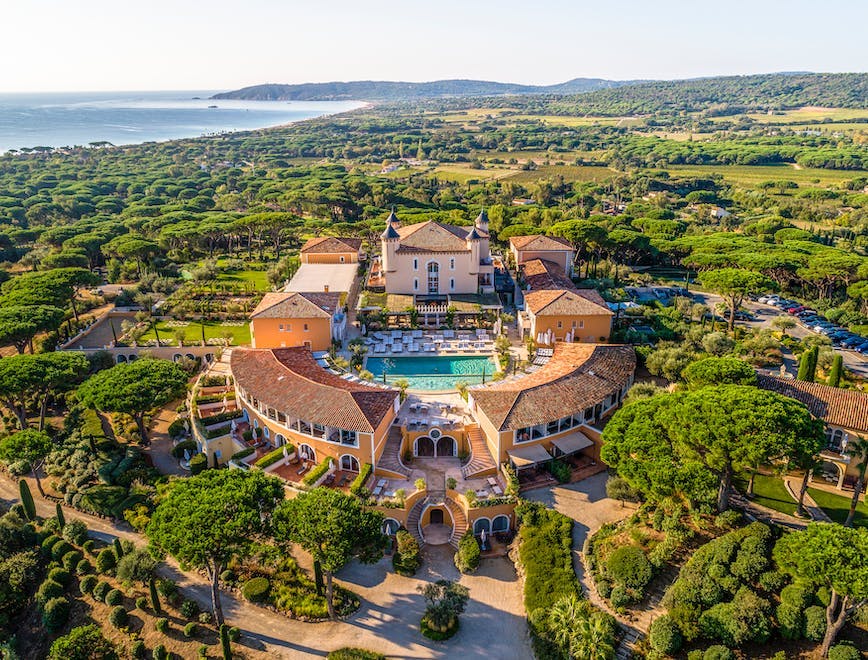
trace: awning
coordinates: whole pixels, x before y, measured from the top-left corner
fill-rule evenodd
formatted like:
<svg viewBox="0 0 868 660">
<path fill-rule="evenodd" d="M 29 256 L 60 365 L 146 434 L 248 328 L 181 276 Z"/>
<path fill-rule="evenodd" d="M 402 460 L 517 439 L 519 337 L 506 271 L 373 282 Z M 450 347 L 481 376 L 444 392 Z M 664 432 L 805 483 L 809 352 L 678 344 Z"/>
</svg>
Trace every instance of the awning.
<svg viewBox="0 0 868 660">
<path fill-rule="evenodd" d="M 506 452 L 512 461 L 517 468 L 528 467 L 535 464 L 552 460 L 552 456 L 540 445 L 532 445 L 527 447 L 515 448 Z"/>
<path fill-rule="evenodd" d="M 593 445 L 593 441 L 581 432 L 577 431 L 572 433 L 553 439 L 552 444 L 560 450 L 565 455 L 575 453 Z"/>
</svg>

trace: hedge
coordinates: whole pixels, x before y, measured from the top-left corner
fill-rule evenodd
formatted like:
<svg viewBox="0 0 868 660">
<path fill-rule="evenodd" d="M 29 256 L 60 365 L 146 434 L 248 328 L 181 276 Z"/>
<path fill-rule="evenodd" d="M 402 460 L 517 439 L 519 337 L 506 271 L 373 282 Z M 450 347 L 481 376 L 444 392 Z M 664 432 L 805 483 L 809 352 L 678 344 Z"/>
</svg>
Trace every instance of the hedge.
<svg viewBox="0 0 868 660">
<path fill-rule="evenodd" d="M 209 426 L 217 423 L 230 421 L 243 416 L 243 410 L 237 410 L 235 411 L 228 411 L 210 416 L 204 419 L 200 420 L 203 425 L 207 424 Z"/>
<path fill-rule="evenodd" d="M 193 454 L 198 452 L 198 444 L 193 440 L 184 440 L 173 447 L 171 451 L 172 455 L 176 458 L 182 458 L 186 450 Z"/>
<path fill-rule="evenodd" d="M 524 599 L 526 611 L 530 614 L 539 608 L 548 609 L 563 597 L 572 596 L 581 597 L 581 590 L 572 565 L 572 520 L 566 516 L 535 502 L 523 502 L 515 508 L 519 526 L 519 558 L 525 574 Z"/>
<path fill-rule="evenodd" d="M 326 660 L 386 660 L 386 656 L 378 653 L 359 648 L 346 647 L 331 652 L 326 656 Z"/>
<path fill-rule="evenodd" d="M 480 561 L 481 550 L 479 545 L 472 530 L 468 529 L 459 541 L 457 551 L 454 556 L 454 562 L 456 566 L 461 573 L 472 573 L 477 569 Z"/>
<path fill-rule="evenodd" d="M 361 468 L 359 475 L 354 479 L 350 487 L 350 491 L 353 495 L 360 496 L 363 494 L 365 485 L 371 474 L 373 469 L 371 463 L 364 463 Z"/>
<path fill-rule="evenodd" d="M 307 486 L 313 486 L 328 470 L 331 464 L 331 459 L 327 456 L 323 461 L 316 466 L 303 478 L 302 483 Z"/>
<path fill-rule="evenodd" d="M 270 583 L 268 579 L 264 577 L 254 577 L 247 581 L 242 588 L 242 595 L 248 600 L 252 602 L 260 602 L 265 600 L 270 589 Z"/>
<path fill-rule="evenodd" d="M 284 449 L 288 455 L 295 451 L 295 447 L 290 444 L 286 444 L 285 446 L 279 447 L 264 455 L 254 462 L 254 466 L 261 469 L 264 469 L 272 465 L 283 458 L 284 458 Z"/>
<path fill-rule="evenodd" d="M 192 457 L 189 462 L 189 466 L 191 475 L 197 475 L 207 468 L 207 455 L 203 453 L 199 453 Z"/>
<path fill-rule="evenodd" d="M 239 461 L 244 458 L 252 454 L 256 451 L 254 447 L 248 447 L 234 454 L 230 458 L 230 460 Z"/>
</svg>

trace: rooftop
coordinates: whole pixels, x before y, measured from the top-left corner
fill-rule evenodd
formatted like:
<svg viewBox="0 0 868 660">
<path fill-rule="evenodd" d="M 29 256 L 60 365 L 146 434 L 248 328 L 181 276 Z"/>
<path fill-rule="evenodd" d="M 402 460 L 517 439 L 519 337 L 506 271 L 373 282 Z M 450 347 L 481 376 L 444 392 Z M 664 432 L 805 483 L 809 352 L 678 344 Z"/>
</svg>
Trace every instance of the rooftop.
<svg viewBox="0 0 868 660">
<path fill-rule="evenodd" d="M 512 380 L 503 381 L 470 391 L 477 406 L 499 430 L 514 430 L 564 417 L 599 403 L 607 396 L 619 390 L 628 382 L 634 371 L 636 362 L 634 350 L 630 346 L 556 342 L 552 358 L 537 372 Z"/>
<path fill-rule="evenodd" d="M 572 289 L 544 289 L 527 292 L 524 296 L 526 308 L 537 316 L 611 315 L 615 314 L 607 307 L 605 302 L 598 292 L 592 289 Z"/>
<path fill-rule="evenodd" d="M 531 235 L 527 236 L 518 236 L 510 237 L 510 244 L 517 249 L 522 250 L 557 251 L 573 250 L 573 246 L 568 240 L 558 237 L 539 235 Z"/>
<path fill-rule="evenodd" d="M 318 365 L 306 348 L 279 348 L 275 349 L 236 349 L 231 352 L 231 367 L 238 386 L 270 407 L 303 420 L 343 429 L 369 433 L 378 427 L 393 406 L 397 395 L 397 391 L 349 381 L 327 371 Z"/>
<path fill-rule="evenodd" d="M 330 318 L 340 308 L 340 294 L 328 292 L 301 293 L 297 292 L 271 292 L 265 294 L 260 302 L 251 314 L 251 318 Z"/>
<path fill-rule="evenodd" d="M 397 231 L 401 239 L 398 251 L 403 252 L 465 252 L 469 249 L 466 242 L 468 235 L 475 227 L 462 227 L 431 221 L 427 221 L 410 225 L 399 227 Z M 482 231 L 476 230 L 479 235 L 485 235 Z"/>
<path fill-rule="evenodd" d="M 357 252 L 361 248 L 362 238 L 349 238 L 325 236 L 310 239 L 301 247 L 301 253 L 312 253 L 316 254 L 335 253 Z"/>
<path fill-rule="evenodd" d="M 348 292 L 358 274 L 358 264 L 351 263 L 339 264 L 302 263 L 285 289 L 285 290 L 299 292 L 323 292 L 327 286 L 330 292 Z"/>
<path fill-rule="evenodd" d="M 827 385 L 758 374 L 757 383 L 759 387 L 797 400 L 804 404 L 813 415 L 832 425 L 861 432 L 868 432 L 868 393 L 833 387 Z"/>
<path fill-rule="evenodd" d="M 543 259 L 533 259 L 524 263 L 521 268 L 523 272 L 526 284 L 529 285 L 531 290 L 563 288 L 574 289 L 575 286 L 570 278 L 565 275 L 563 267 L 551 261 Z"/>
</svg>

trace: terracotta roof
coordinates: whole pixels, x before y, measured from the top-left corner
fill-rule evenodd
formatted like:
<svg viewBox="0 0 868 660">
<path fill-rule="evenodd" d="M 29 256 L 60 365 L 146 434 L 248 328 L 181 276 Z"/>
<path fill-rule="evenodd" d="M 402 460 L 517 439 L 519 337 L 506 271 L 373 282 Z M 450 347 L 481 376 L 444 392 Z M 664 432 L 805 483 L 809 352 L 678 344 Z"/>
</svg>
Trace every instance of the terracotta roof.
<svg viewBox="0 0 868 660">
<path fill-rule="evenodd" d="M 519 250 L 559 251 L 569 250 L 573 250 L 572 244 L 564 238 L 540 235 L 530 235 L 528 236 L 518 236 L 510 237 L 510 244 Z"/>
<path fill-rule="evenodd" d="M 276 349 L 233 349 L 231 357 L 231 370 L 238 386 L 266 405 L 295 418 L 343 429 L 369 433 L 377 428 L 393 407 L 398 391 L 392 389 L 386 390 L 356 382 L 347 381 L 325 370 L 317 364 L 306 348 L 280 348 Z"/>
<path fill-rule="evenodd" d="M 266 294 L 251 314 L 249 318 L 330 318 L 338 310 L 340 303 L 340 294 L 332 292 L 317 292 L 309 293 L 287 292 L 271 292 Z"/>
<path fill-rule="evenodd" d="M 535 373 L 510 381 L 502 381 L 483 388 L 470 390 L 477 406 L 499 431 L 514 430 L 564 417 L 600 403 L 608 396 L 620 390 L 627 384 L 635 369 L 636 360 L 633 348 L 628 346 L 557 342 L 552 357 L 546 365 Z"/>
<path fill-rule="evenodd" d="M 324 236 L 309 239 L 301 248 L 301 253 L 309 253 L 318 254 L 335 253 L 358 252 L 361 247 L 362 242 L 362 238 L 348 238 Z"/>
<path fill-rule="evenodd" d="M 832 425 L 861 432 L 868 432 L 868 393 L 832 387 L 827 385 L 757 374 L 757 386 L 797 400 L 804 404 L 812 415 Z"/>
<path fill-rule="evenodd" d="M 405 252 L 465 252 L 469 250 L 466 242 L 467 236 L 472 227 L 461 227 L 429 221 L 397 228 L 401 239 L 398 251 Z"/>
<path fill-rule="evenodd" d="M 612 311 L 606 306 L 605 302 L 596 290 L 588 289 L 544 289 L 524 293 L 525 307 L 536 316 L 552 316 L 613 315 Z"/>
<path fill-rule="evenodd" d="M 544 289 L 553 289 L 558 288 L 575 289 L 575 286 L 570 278 L 565 275 L 563 267 L 556 263 L 545 259 L 534 259 L 526 262 L 521 266 L 527 285 L 529 285 L 531 290 Z"/>
</svg>

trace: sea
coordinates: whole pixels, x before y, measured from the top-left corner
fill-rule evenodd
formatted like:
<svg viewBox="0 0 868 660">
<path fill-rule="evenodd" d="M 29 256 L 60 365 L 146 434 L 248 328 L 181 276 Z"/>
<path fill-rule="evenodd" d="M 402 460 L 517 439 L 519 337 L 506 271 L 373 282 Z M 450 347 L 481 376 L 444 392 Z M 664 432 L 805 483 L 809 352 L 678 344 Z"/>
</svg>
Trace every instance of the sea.
<svg viewBox="0 0 868 660">
<path fill-rule="evenodd" d="M 196 137 L 211 134 L 256 129 L 284 124 L 361 107 L 361 102 L 246 101 L 238 100 L 213 100 L 209 98 L 217 91 L 148 91 L 142 92 L 42 93 L 0 94 L 0 154 L 16 148 L 85 146 L 95 142 L 107 142 L 118 145 Z"/>
</svg>

